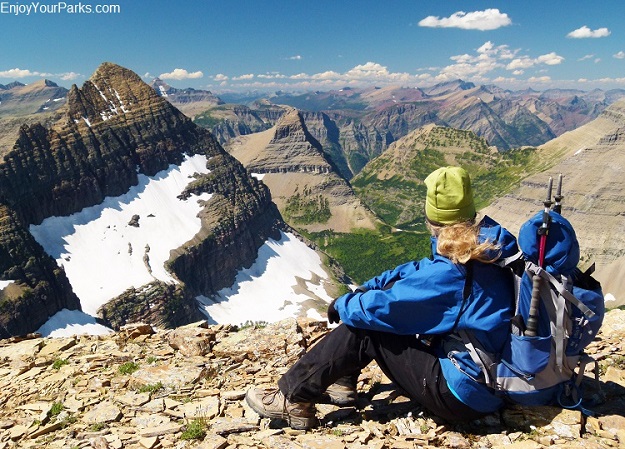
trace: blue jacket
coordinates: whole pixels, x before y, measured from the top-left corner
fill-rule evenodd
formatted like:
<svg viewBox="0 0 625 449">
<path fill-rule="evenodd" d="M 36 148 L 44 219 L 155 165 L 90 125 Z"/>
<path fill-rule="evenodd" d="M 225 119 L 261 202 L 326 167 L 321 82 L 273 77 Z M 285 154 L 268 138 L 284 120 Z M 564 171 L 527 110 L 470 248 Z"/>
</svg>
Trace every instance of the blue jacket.
<svg viewBox="0 0 625 449">
<path fill-rule="evenodd" d="M 343 322 L 348 326 L 405 335 L 415 334 L 444 335 L 453 331 L 462 305 L 466 271 L 464 266 L 452 263 L 449 259 L 436 253 L 436 239 L 432 238 L 432 258 L 409 262 L 387 271 L 363 284 L 367 291 L 347 294 L 337 299 L 335 306 Z M 472 293 L 465 304 L 456 329 L 471 329 L 487 351 L 499 352 L 509 333 L 509 321 L 513 314 L 512 307 L 514 292 L 511 276 L 497 265 L 474 262 Z M 480 374 L 480 370 L 467 353 L 462 351 L 447 354 L 441 347 L 439 357 L 444 376 L 450 389 L 462 402 L 479 411 L 494 412 L 504 404 L 492 390 L 475 380 Z M 488 216 L 481 221 L 480 241 L 488 240 L 500 245 L 502 258 L 518 253 L 516 238 Z M 385 290 L 386 286 L 393 282 L 392 286 Z"/>
</svg>

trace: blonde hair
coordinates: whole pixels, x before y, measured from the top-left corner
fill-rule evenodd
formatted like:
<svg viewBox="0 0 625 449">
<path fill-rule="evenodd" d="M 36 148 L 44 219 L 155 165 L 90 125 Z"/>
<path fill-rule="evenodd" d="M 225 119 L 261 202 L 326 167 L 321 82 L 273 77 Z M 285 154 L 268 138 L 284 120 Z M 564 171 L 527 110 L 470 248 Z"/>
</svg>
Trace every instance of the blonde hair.
<svg viewBox="0 0 625 449">
<path fill-rule="evenodd" d="M 471 260 L 475 260 L 486 263 L 493 263 L 500 257 L 501 253 L 500 247 L 492 242 L 488 241 L 480 243 L 479 238 L 480 225 L 473 220 L 444 226 L 439 226 L 428 222 L 428 227 L 434 236 L 437 237 L 437 253 L 448 258 L 454 263 L 459 263 L 464 264 Z"/>
</svg>

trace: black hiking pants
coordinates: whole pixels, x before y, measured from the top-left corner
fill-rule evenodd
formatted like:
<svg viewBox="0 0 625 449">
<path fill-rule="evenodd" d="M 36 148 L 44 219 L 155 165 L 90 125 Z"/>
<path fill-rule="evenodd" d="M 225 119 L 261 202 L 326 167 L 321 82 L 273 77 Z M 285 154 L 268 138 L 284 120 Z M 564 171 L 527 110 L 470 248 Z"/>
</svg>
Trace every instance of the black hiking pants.
<svg viewBox="0 0 625 449">
<path fill-rule="evenodd" d="M 374 359 L 385 375 L 414 400 L 434 414 L 449 421 L 466 421 L 479 418 L 485 414 L 474 410 L 457 399 L 449 389 L 442 372 L 438 358 L 430 352 L 429 348 L 412 335 L 407 336 L 353 328 L 342 323 L 315 345 L 282 376 L 278 382 L 278 386 L 287 399 L 293 402 L 316 402 L 330 385 L 344 377 L 355 376 Z"/>
</svg>

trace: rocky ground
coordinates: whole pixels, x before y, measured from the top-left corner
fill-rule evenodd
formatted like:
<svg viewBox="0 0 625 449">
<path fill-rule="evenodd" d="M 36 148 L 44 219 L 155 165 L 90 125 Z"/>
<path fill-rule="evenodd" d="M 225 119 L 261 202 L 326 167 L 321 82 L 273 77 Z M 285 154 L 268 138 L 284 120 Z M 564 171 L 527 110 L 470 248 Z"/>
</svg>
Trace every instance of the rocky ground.
<svg viewBox="0 0 625 449">
<path fill-rule="evenodd" d="M 358 407 L 341 408 L 327 405 L 318 405 L 322 426 L 309 432 L 293 430 L 281 423 L 259 418 L 244 402 L 244 393 L 250 387 L 271 385 L 312 344 L 328 331 L 324 322 L 291 320 L 263 326 L 257 325 L 240 329 L 222 326 L 207 327 L 202 323 L 165 331 L 155 331 L 148 325 L 132 325 L 111 336 L 83 336 L 59 339 L 40 338 L 36 335 L 0 341 L 0 448 L 77 448 L 120 449 L 196 448 L 209 449 L 277 448 L 335 449 L 384 448 L 540 448 L 550 446 L 596 448 L 625 447 L 625 311 L 613 310 L 607 314 L 603 330 L 589 350 L 600 360 L 603 402 L 591 408 L 600 414 L 586 418 L 579 412 L 550 407 L 512 408 L 472 423 L 453 426 L 440 421 L 397 392 L 374 364 L 360 375 Z M 588 396 L 600 397 L 592 388 L 587 388 Z"/>
</svg>

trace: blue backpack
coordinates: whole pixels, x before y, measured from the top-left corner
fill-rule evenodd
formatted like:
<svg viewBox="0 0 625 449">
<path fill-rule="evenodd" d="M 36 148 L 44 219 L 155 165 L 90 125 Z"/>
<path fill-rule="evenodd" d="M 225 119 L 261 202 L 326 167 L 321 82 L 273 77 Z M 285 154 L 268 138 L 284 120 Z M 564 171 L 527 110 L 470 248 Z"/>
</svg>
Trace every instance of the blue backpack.
<svg viewBox="0 0 625 449">
<path fill-rule="evenodd" d="M 521 251 L 515 256 L 499 262 L 500 266 L 507 267 L 512 271 L 516 284 L 515 315 L 511 321 L 510 334 L 500 354 L 487 353 L 470 331 L 457 331 L 473 360 L 480 367 L 486 383 L 511 402 L 526 405 L 558 404 L 567 408 L 582 408 L 581 397 L 581 385 L 586 365 L 594 361 L 597 384 L 599 372 L 597 363 L 582 351 L 594 339 L 602 324 L 604 313 L 604 300 L 600 284 L 587 272 L 581 272 L 577 267 L 580 253 L 579 246 L 573 227 L 564 217 L 552 210 L 550 214 L 550 224 L 544 252 L 544 262 L 541 267 L 537 261 L 540 243 L 539 228 L 543 225 L 544 213 L 540 212 L 526 222 L 521 228 L 518 241 Z M 528 335 L 526 325 L 533 315 L 536 325 L 535 331 Z M 537 310 L 531 311 L 533 290 L 538 302 Z M 537 277 L 539 289 L 534 288 Z"/>
</svg>

